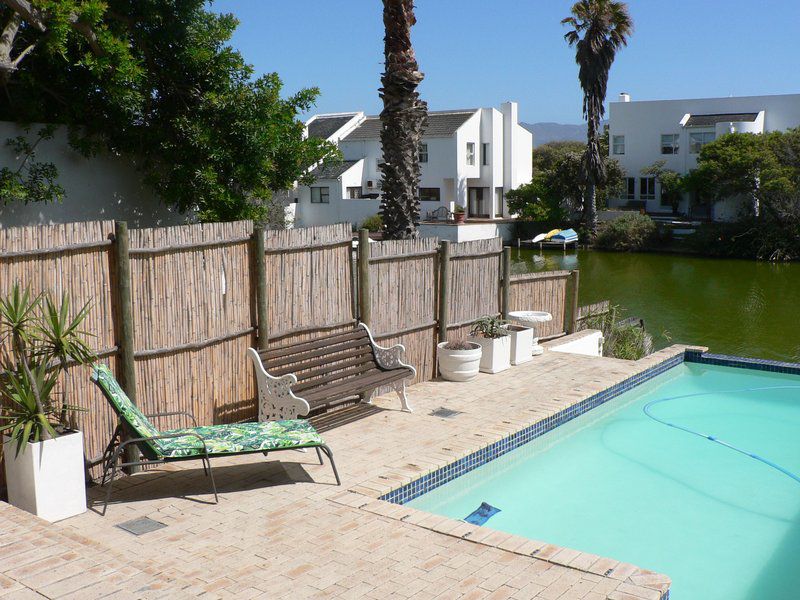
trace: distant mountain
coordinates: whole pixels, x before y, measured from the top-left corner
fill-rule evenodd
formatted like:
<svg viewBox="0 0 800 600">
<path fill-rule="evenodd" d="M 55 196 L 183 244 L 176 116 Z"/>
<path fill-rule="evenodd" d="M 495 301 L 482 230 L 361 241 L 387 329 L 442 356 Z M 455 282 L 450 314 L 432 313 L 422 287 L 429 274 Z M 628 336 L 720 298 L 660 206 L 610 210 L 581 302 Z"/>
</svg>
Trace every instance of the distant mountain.
<svg viewBox="0 0 800 600">
<path fill-rule="evenodd" d="M 533 134 L 534 147 L 553 141 L 585 141 L 586 137 L 586 124 L 564 124 L 549 122 L 541 122 L 539 123 L 521 123 L 521 125 Z M 601 128 L 606 125 L 606 121 L 602 121 Z"/>
</svg>

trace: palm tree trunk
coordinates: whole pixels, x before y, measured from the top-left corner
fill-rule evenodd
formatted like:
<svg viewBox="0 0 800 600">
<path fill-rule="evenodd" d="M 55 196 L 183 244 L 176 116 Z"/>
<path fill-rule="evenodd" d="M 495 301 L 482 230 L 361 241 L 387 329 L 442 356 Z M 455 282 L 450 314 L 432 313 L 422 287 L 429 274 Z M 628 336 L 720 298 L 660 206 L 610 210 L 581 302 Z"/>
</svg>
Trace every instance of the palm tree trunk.
<svg viewBox="0 0 800 600">
<path fill-rule="evenodd" d="M 593 236 L 597 233 L 598 223 L 598 218 L 596 200 L 596 185 L 591 176 L 586 186 L 585 211 L 585 219 L 587 227 Z"/>
<path fill-rule="evenodd" d="M 404 239 L 417 237 L 420 214 L 418 187 L 420 178 L 419 149 L 424 127 L 427 121 L 427 106 L 416 90 L 423 77 L 419 69 L 411 42 L 410 31 L 415 21 L 413 0 L 384 0 L 383 16 L 385 29 L 385 71 L 382 76 L 380 93 L 384 106 L 380 116 L 382 122 L 381 141 L 384 161 L 379 165 L 382 173 L 382 198 L 380 212 L 383 222 L 384 239 Z"/>
</svg>

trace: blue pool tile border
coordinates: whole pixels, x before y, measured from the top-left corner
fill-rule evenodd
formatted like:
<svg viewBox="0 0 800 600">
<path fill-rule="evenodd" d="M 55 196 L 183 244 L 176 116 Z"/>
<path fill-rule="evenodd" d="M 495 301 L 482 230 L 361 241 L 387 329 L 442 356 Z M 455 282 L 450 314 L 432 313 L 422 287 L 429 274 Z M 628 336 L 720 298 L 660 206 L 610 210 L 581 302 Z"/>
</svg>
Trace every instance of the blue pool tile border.
<svg viewBox="0 0 800 600">
<path fill-rule="evenodd" d="M 687 349 L 681 352 L 573 405 L 562 410 L 501 440 L 474 452 L 454 462 L 429 473 L 411 482 L 382 495 L 379 499 L 397 504 L 404 504 L 538 437 L 637 386 L 684 362 L 752 369 L 757 370 L 800 375 L 800 363 L 793 363 L 708 353 L 694 349 Z"/>
<path fill-rule="evenodd" d="M 604 403 L 684 362 L 686 353 L 679 353 L 573 405 L 562 410 L 509 436 L 389 492 L 378 498 L 396 504 L 404 504 L 534 439 Z"/>
<path fill-rule="evenodd" d="M 800 375 L 800 364 L 796 363 L 787 362 L 764 359 L 750 358 L 728 355 L 708 353 L 704 353 L 697 350 L 685 350 L 685 361 L 695 363 L 711 365 L 753 369 L 763 371 Z"/>
</svg>

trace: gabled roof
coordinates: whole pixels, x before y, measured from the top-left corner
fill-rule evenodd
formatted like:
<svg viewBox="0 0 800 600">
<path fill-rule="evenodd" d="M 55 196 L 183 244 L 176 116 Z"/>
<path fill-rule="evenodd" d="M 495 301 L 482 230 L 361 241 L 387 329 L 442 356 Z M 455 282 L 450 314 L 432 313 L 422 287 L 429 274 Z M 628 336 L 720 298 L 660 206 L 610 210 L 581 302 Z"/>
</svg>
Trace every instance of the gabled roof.
<svg viewBox="0 0 800 600">
<path fill-rule="evenodd" d="M 478 109 L 469 109 L 457 111 L 437 111 L 428 113 L 428 123 L 423 133 L 424 137 L 449 137 L 475 113 Z M 382 126 L 379 116 L 369 116 L 358 127 L 345 137 L 343 141 L 366 140 L 379 139 Z"/>
<path fill-rule="evenodd" d="M 316 179 L 336 179 L 339 177 L 352 167 L 363 159 L 357 160 L 347 160 L 340 162 L 329 164 L 324 164 L 319 166 L 312 170 L 310 174 Z"/>
<path fill-rule="evenodd" d="M 321 116 L 314 119 L 308 124 L 308 138 L 316 138 L 327 139 L 352 119 L 356 115 Z"/>
<path fill-rule="evenodd" d="M 758 116 L 758 112 L 754 113 L 730 113 L 708 114 L 696 115 L 692 114 L 686 122 L 684 127 L 712 127 L 721 122 L 754 122 Z"/>
</svg>

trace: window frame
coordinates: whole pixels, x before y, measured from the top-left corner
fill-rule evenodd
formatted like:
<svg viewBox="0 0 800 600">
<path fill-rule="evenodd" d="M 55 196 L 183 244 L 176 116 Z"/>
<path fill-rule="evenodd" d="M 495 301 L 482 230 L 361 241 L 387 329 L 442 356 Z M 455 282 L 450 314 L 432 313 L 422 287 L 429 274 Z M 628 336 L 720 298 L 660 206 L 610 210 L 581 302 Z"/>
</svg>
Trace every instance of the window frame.
<svg viewBox="0 0 800 600">
<path fill-rule="evenodd" d="M 330 186 L 310 186 L 311 194 L 311 204 L 330 204 Z M 318 190 L 318 198 L 316 201 L 314 198 L 315 194 L 315 190 Z M 325 190 L 324 195 L 322 190 Z"/>
<path fill-rule="evenodd" d="M 427 143 L 420 143 L 418 150 L 418 159 L 419 163 L 428 163 L 429 156 L 428 145 Z"/>
<path fill-rule="evenodd" d="M 651 176 L 639 177 L 639 200 L 656 200 L 656 178 Z M 652 191 L 649 190 L 652 186 Z"/>
<path fill-rule="evenodd" d="M 489 161 L 490 143 L 481 143 L 481 166 L 489 166 L 490 162 Z"/>
<path fill-rule="evenodd" d="M 636 200 L 636 177 L 626 177 L 624 197 L 625 200 Z"/>
<path fill-rule="evenodd" d="M 625 144 L 626 142 L 624 134 L 620 134 L 616 135 L 612 135 L 611 140 L 611 149 L 612 155 L 616 156 L 625 155 Z M 618 151 L 618 149 L 621 145 L 621 151 Z M 621 142 L 617 141 L 621 139 Z"/>
<path fill-rule="evenodd" d="M 362 186 L 346 186 L 346 199 L 363 199 L 363 190 Z M 357 195 L 355 196 L 351 195 L 353 190 L 357 190 Z"/>
<path fill-rule="evenodd" d="M 673 134 L 660 134 L 660 151 L 661 155 L 678 155 L 680 148 L 680 134 L 671 133 Z M 665 144 L 665 138 L 672 138 L 671 142 Z M 671 150 L 665 153 L 665 149 Z"/>
<path fill-rule="evenodd" d="M 466 142 L 466 164 L 469 166 L 475 166 L 475 153 L 476 149 L 475 146 L 475 142 Z"/>
<path fill-rule="evenodd" d="M 716 132 L 702 132 L 699 131 L 695 132 L 690 132 L 689 137 L 689 153 L 695 155 L 699 154 L 703 146 L 716 140 Z M 699 136 L 703 139 L 699 142 L 694 139 Z M 710 135 L 711 139 L 707 139 Z"/>
<path fill-rule="evenodd" d="M 418 187 L 418 197 L 421 202 L 441 202 L 441 188 L 437 187 Z M 429 190 L 427 191 L 436 190 L 435 198 L 429 198 L 423 197 L 423 190 Z"/>
</svg>

